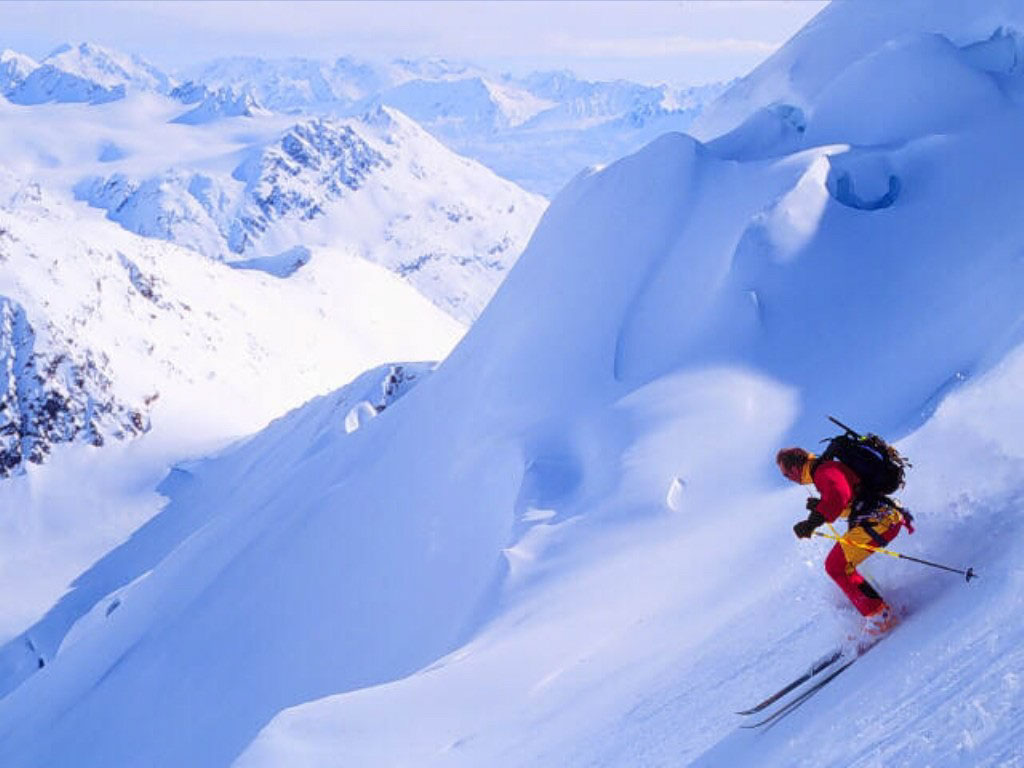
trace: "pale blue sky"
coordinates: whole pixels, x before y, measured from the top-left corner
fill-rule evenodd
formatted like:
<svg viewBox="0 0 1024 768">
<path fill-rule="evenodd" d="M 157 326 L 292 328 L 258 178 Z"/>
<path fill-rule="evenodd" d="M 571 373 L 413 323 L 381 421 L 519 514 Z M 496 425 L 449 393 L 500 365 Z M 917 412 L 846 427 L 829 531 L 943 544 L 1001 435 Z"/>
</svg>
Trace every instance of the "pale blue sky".
<svg viewBox="0 0 1024 768">
<path fill-rule="evenodd" d="M 62 42 L 93 42 L 142 55 L 163 68 L 174 69 L 219 56 L 240 54 L 329 58 L 345 55 L 367 59 L 436 56 L 476 62 L 493 69 L 521 72 L 544 68 L 568 68 L 593 80 L 620 77 L 646 82 L 699 83 L 742 75 L 766 57 L 828 3 L 816 0 L 699 2 L 685 0 L 576 2 L 525 0 L 494 2 L 417 0 L 362 2 L 287 2 L 283 0 L 197 0 L 181 1 L 53 2 L 0 0 L 0 45 L 40 58 Z"/>
</svg>

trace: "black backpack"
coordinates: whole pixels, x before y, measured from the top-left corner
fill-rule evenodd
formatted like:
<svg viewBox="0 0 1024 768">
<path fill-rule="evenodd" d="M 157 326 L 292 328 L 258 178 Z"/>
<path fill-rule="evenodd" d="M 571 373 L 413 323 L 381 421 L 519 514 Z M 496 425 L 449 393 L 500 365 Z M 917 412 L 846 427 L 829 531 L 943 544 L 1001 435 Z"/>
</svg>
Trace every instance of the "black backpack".
<svg viewBox="0 0 1024 768">
<path fill-rule="evenodd" d="M 876 498 L 889 496 L 904 486 L 905 470 L 912 465 L 882 438 L 873 434 L 861 435 L 829 416 L 829 419 L 847 431 L 828 440 L 828 445 L 818 461 L 837 460 L 855 473 L 861 481 L 856 493 L 859 498 Z"/>
</svg>

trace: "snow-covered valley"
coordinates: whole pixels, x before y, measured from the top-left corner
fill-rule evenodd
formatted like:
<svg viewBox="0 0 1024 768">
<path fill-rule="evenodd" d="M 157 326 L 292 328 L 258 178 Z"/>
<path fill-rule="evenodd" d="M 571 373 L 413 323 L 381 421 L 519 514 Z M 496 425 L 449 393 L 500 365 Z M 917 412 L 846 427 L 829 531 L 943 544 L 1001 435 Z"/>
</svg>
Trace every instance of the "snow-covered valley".
<svg viewBox="0 0 1024 768">
<path fill-rule="evenodd" d="M 1013 2 L 871 4 L 838 0 L 701 115 L 693 136 L 670 132 L 604 168 L 577 175 L 521 235 L 525 249 L 470 328 L 388 259 L 321 243 L 303 255 L 287 250 L 317 236 L 316 220 L 263 249 L 197 251 L 120 226 L 131 205 L 88 206 L 70 192 L 83 167 L 62 156 L 40 175 L 55 191 L 6 176 L 0 200 L 0 284 L 15 362 L 25 322 L 38 317 L 35 341 L 97 376 L 82 376 L 81 400 L 110 404 L 90 433 L 114 433 L 133 412 L 162 426 L 133 441 L 55 446 L 50 462 L 0 482 L 5 584 L 54 559 L 62 525 L 81 573 L 54 574 L 22 604 L 0 608 L 7 634 L 0 652 L 0 764 L 18 766 L 881 766 L 1024 766 L 1021 502 L 1024 498 L 1024 228 L 1012 190 L 1024 173 L 1024 12 Z M 977 581 L 876 554 L 862 569 L 905 615 L 901 625 L 811 700 L 769 729 L 743 730 L 737 714 L 860 630 L 861 620 L 821 569 L 829 543 L 792 537 L 807 495 L 777 476 L 775 450 L 833 435 L 826 415 L 892 438 L 913 463 L 902 499 L 917 517 L 917 532 L 894 540 L 894 551 L 979 572 Z M 236 142 L 222 127 L 210 131 L 211 176 L 232 178 L 241 145 L 284 149 L 294 116 L 256 116 L 261 133 Z M 349 118 L 329 123 L 332 137 L 355 134 L 393 170 L 411 167 L 398 148 Z M 465 204 L 534 198 L 493 181 L 457 188 Z M 98 531 L 76 522 L 75 479 L 90 474 Z M 386 172 L 373 161 L 330 205 L 344 206 Z M 407 145 L 435 143 L 389 106 L 373 114 L 400 125 Z M 127 101 L 9 106 L 0 109 L 119 110 Z M 128 515 L 140 526 L 130 538 L 102 531 L 104 516 Z M 26 133 L 5 120 L 1 144 L 26 157 Z M 390 210 L 424 201 L 407 177 Z M 255 201 L 239 197 L 221 210 L 236 217 Z M 424 217 L 413 231 L 434 237 L 440 221 Z M 520 119 L 537 119 L 541 105 L 520 100 Z M 494 205 L 471 216 L 505 226 Z M 350 215 L 375 233 L 379 220 L 360 210 Z"/>
</svg>

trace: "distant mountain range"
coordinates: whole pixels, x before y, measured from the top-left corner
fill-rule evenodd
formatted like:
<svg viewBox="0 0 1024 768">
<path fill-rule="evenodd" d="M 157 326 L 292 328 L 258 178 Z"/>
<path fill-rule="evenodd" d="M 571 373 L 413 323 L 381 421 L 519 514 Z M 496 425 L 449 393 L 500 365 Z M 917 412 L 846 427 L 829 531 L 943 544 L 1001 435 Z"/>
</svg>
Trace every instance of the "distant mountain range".
<svg viewBox="0 0 1024 768">
<path fill-rule="evenodd" d="M 134 91 L 166 95 L 192 107 L 173 118 L 182 123 L 203 124 L 228 117 L 253 116 L 264 113 L 352 117 L 385 105 L 401 110 L 458 153 L 474 158 L 527 189 L 551 197 L 581 169 L 610 162 L 667 131 L 686 130 L 706 104 L 724 89 L 725 83 L 680 89 L 664 85 L 655 87 L 625 81 L 589 82 L 566 71 L 538 72 L 522 77 L 488 73 L 471 65 L 439 60 L 396 60 L 386 64 L 372 64 L 343 57 L 328 62 L 301 58 L 273 59 L 234 56 L 195 66 L 177 76 L 164 73 L 142 58 L 86 43 L 62 46 L 39 62 L 8 50 L 0 56 L 0 91 L 13 103 L 28 105 L 55 102 L 103 103 L 122 99 Z"/>
</svg>

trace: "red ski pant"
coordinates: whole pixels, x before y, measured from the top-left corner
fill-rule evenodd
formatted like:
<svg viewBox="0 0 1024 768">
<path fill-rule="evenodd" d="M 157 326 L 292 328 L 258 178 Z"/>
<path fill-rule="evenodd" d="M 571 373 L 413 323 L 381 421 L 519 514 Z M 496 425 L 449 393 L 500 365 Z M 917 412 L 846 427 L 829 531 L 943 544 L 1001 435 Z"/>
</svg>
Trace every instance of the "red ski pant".
<svg viewBox="0 0 1024 768">
<path fill-rule="evenodd" d="M 874 553 L 870 550 L 857 545 L 878 547 L 882 544 L 872 536 L 867 529 L 859 525 L 851 528 L 844 536 L 845 541 L 837 543 L 830 552 L 825 561 L 825 570 L 863 616 L 870 616 L 884 606 L 883 599 L 858 571 L 856 567 Z M 878 522 L 869 523 L 881 540 L 887 543 L 897 536 L 902 526 L 902 520 L 899 512 L 894 510 Z"/>
</svg>

